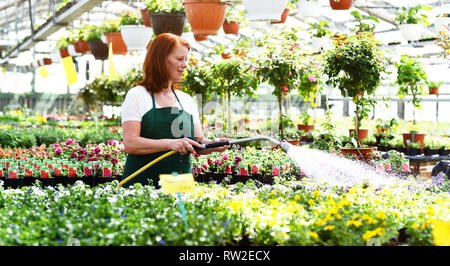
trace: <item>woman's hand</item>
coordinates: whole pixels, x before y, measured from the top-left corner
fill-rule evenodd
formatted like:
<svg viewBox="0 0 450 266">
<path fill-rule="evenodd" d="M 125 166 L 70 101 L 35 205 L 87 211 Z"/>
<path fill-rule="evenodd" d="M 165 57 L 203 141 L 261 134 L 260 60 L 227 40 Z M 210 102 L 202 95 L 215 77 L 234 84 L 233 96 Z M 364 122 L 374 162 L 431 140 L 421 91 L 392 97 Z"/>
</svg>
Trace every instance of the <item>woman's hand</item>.
<svg viewBox="0 0 450 266">
<path fill-rule="evenodd" d="M 191 153 L 195 153 L 196 152 L 193 147 L 194 146 L 198 147 L 199 149 L 201 146 L 201 145 L 195 141 L 188 138 L 183 138 L 181 139 L 173 139 L 169 140 L 171 141 L 169 145 L 170 149 L 178 152 L 181 154 Z"/>
</svg>

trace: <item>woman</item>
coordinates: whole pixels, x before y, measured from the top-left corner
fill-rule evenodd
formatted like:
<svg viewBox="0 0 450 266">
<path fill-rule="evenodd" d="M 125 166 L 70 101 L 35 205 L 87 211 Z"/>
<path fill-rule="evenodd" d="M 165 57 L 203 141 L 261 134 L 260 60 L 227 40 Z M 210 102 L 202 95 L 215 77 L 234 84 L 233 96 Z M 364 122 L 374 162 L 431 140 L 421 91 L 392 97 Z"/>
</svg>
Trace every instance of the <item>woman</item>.
<svg viewBox="0 0 450 266">
<path fill-rule="evenodd" d="M 159 187 L 159 174 L 182 173 L 191 173 L 190 153 L 195 153 L 194 147 L 200 147 L 199 143 L 209 143 L 213 141 L 205 138 L 202 130 L 196 103 L 192 97 L 185 93 L 177 90 L 183 74 L 187 66 L 187 59 L 190 46 L 188 42 L 176 35 L 168 33 L 158 35 L 149 45 L 143 66 L 144 78 L 137 86 L 129 90 L 122 106 L 122 116 L 123 138 L 125 150 L 128 154 L 122 180 L 129 176 L 147 164 L 170 150 L 178 152 L 158 162 L 124 184 L 127 187 L 138 182 L 144 185 L 150 181 L 155 187 Z M 228 146 L 218 148 L 208 149 L 198 153 L 201 154 L 209 154 L 213 152 L 222 152 L 230 147 Z"/>
</svg>

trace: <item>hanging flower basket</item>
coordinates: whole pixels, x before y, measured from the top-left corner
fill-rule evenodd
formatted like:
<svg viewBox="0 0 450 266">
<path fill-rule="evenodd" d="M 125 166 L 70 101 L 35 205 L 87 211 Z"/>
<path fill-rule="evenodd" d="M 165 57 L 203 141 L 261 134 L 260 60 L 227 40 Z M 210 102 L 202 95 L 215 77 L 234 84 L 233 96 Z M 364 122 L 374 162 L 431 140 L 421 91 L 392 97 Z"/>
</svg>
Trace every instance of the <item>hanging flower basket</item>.
<svg viewBox="0 0 450 266">
<path fill-rule="evenodd" d="M 420 39 L 421 36 L 424 29 L 424 25 L 422 24 L 403 24 L 399 25 L 399 27 L 403 38 L 409 41 L 412 41 Z"/>
<path fill-rule="evenodd" d="M 197 41 L 203 41 L 207 40 L 207 35 L 199 34 L 194 34 L 194 39 Z"/>
<path fill-rule="evenodd" d="M 223 25 L 223 30 L 225 34 L 233 34 L 237 35 L 239 31 L 239 29 L 240 23 L 236 21 L 231 21 L 229 22 L 224 22 Z"/>
<path fill-rule="evenodd" d="M 111 42 L 112 44 L 113 55 L 114 54 L 124 55 L 128 53 L 127 47 L 123 39 L 121 32 L 109 32 L 104 34 L 106 38 L 108 48 Z"/>
<path fill-rule="evenodd" d="M 67 48 L 63 49 L 59 49 L 59 51 L 61 58 L 64 58 L 70 56 L 69 52 Z"/>
<path fill-rule="evenodd" d="M 50 58 L 44 58 L 42 59 L 43 61 L 43 65 L 51 65 L 52 63 L 52 59 Z"/>
<path fill-rule="evenodd" d="M 331 8 L 334 10 L 349 10 L 352 5 L 352 0 L 329 0 Z"/>
<path fill-rule="evenodd" d="M 127 50 L 146 50 L 146 48 L 152 36 L 152 29 L 148 27 L 146 27 L 142 25 L 121 25 L 120 28 L 122 35 L 122 37 L 127 47 Z"/>
<path fill-rule="evenodd" d="M 226 13 L 227 4 L 223 4 L 220 0 L 212 0 L 208 1 L 196 0 L 184 0 L 183 5 L 185 6 L 186 14 L 188 20 L 192 28 L 194 34 L 200 34 L 217 35 L 220 29 L 224 22 Z"/>
<path fill-rule="evenodd" d="M 151 27 L 151 23 L 148 13 L 148 9 L 145 8 L 140 10 L 143 24 L 147 27 Z"/>
<path fill-rule="evenodd" d="M 156 36 L 163 33 L 172 33 L 181 36 L 184 30 L 186 18 L 186 14 L 182 14 L 174 13 L 175 14 L 167 13 L 150 13 L 149 15 L 152 27 Z"/>
<path fill-rule="evenodd" d="M 299 13 L 304 17 L 318 17 L 321 15 L 322 11 L 322 7 L 319 1 L 306 1 L 304 0 L 299 3 L 298 8 Z"/>
<path fill-rule="evenodd" d="M 439 87 L 435 87 L 433 88 L 429 88 L 429 94 L 432 95 L 437 95 L 439 92 Z"/>
<path fill-rule="evenodd" d="M 279 21 L 281 16 L 287 5 L 288 0 L 242 0 L 243 4 L 244 4 L 248 14 L 247 16 L 249 20 L 266 20 Z"/>
<path fill-rule="evenodd" d="M 88 40 L 89 47 L 92 54 L 97 60 L 106 60 L 108 57 L 108 48 L 107 44 L 106 44 L 100 40 Z"/>
<path fill-rule="evenodd" d="M 285 22 L 287 18 L 289 13 L 289 9 L 285 8 L 281 16 L 281 20 L 277 21 L 272 21 L 271 24 L 280 24 L 285 23 Z"/>
<path fill-rule="evenodd" d="M 76 52 L 79 53 L 84 54 L 88 52 L 89 52 L 89 46 L 87 42 L 88 41 L 83 40 L 79 40 L 75 42 L 74 41 L 74 45 L 73 43 Z"/>
</svg>

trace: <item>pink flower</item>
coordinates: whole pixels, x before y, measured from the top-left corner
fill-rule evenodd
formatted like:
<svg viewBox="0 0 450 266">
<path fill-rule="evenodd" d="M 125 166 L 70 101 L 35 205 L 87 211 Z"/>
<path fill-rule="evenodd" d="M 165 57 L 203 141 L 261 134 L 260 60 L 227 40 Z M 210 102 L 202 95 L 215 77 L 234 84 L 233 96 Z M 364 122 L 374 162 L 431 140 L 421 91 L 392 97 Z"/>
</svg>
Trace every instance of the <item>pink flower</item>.
<svg viewBox="0 0 450 266">
<path fill-rule="evenodd" d="M 70 145 L 74 143 L 72 139 L 68 139 L 65 144 L 68 145 Z"/>
<path fill-rule="evenodd" d="M 235 162 L 236 164 L 240 162 L 242 159 L 243 158 L 239 156 L 235 156 Z"/>
<path fill-rule="evenodd" d="M 289 75 L 290 78 L 292 75 L 292 73 L 290 71 L 288 75 Z"/>
<path fill-rule="evenodd" d="M 223 159 L 224 160 L 226 160 L 224 161 L 229 160 L 228 154 L 223 154 L 221 155 Z"/>
<path fill-rule="evenodd" d="M 95 152 L 96 153 L 97 153 L 101 151 L 101 148 L 97 146 L 97 148 L 96 146 L 94 150 Z"/>
<path fill-rule="evenodd" d="M 402 170 L 405 172 L 409 172 L 409 167 L 408 163 L 404 162 L 402 165 Z"/>
<path fill-rule="evenodd" d="M 383 173 L 384 169 L 383 164 L 377 164 L 376 167 L 376 172 L 379 173 Z"/>
<path fill-rule="evenodd" d="M 272 169 L 272 175 L 276 176 L 280 175 L 280 168 L 277 166 L 273 166 Z"/>
<path fill-rule="evenodd" d="M 309 76 L 308 79 L 310 82 L 315 82 L 316 81 L 316 77 L 314 76 Z"/>
<path fill-rule="evenodd" d="M 213 162 L 218 166 L 222 166 L 223 165 L 223 161 L 219 159 L 217 159 Z"/>
<path fill-rule="evenodd" d="M 55 149 L 55 151 L 57 154 L 61 154 L 62 152 L 60 148 L 59 147 Z"/>
<path fill-rule="evenodd" d="M 283 93 L 287 94 L 289 91 L 287 85 L 284 85 L 283 88 Z"/>
<path fill-rule="evenodd" d="M 253 164 L 251 168 L 251 173 L 254 174 L 258 174 L 259 171 L 258 166 L 259 165 Z"/>
<path fill-rule="evenodd" d="M 391 164 L 389 163 L 388 162 L 385 166 L 385 170 L 388 171 L 392 170 L 391 169 Z"/>
<path fill-rule="evenodd" d="M 243 167 L 244 168 L 240 168 L 240 175 L 247 175 L 248 173 L 248 169 Z"/>
<path fill-rule="evenodd" d="M 112 158 L 111 163 L 115 165 L 116 164 L 118 163 L 118 159 L 116 158 Z"/>
</svg>

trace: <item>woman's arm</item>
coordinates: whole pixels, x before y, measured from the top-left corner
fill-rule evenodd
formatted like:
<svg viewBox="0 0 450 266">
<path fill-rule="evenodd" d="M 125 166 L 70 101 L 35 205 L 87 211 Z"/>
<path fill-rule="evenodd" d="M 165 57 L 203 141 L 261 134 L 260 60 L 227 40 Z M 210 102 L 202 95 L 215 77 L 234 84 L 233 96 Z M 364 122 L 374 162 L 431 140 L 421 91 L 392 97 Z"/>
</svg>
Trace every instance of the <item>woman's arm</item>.
<svg viewBox="0 0 450 266">
<path fill-rule="evenodd" d="M 123 141 L 126 153 L 131 154 L 138 155 L 142 155 L 154 153 L 163 151 L 172 150 L 179 152 L 183 154 L 190 152 L 194 153 L 195 151 L 192 146 L 200 147 L 200 145 L 194 141 L 190 139 L 186 138 L 178 139 L 152 139 L 144 138 L 140 136 L 141 126 L 141 122 L 135 121 L 127 121 L 122 124 L 123 136 Z"/>
</svg>

